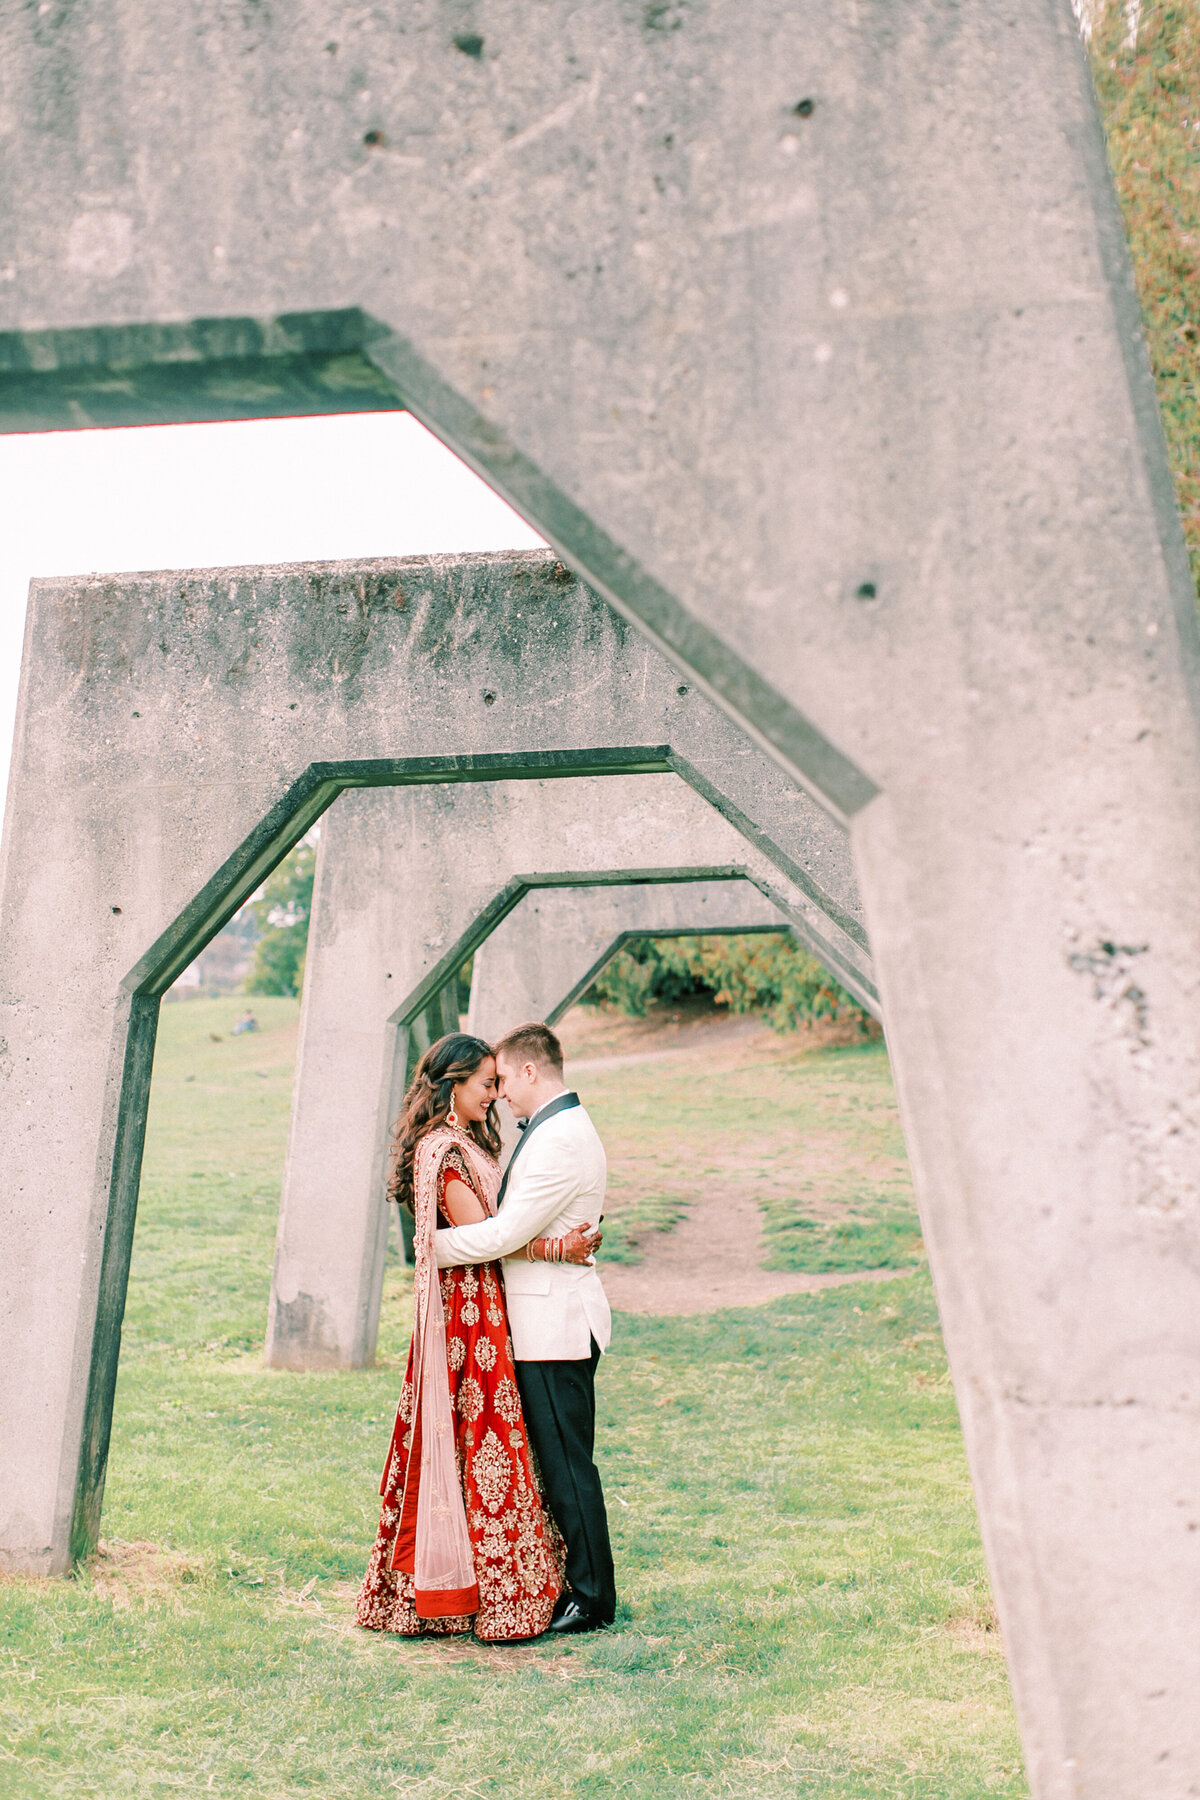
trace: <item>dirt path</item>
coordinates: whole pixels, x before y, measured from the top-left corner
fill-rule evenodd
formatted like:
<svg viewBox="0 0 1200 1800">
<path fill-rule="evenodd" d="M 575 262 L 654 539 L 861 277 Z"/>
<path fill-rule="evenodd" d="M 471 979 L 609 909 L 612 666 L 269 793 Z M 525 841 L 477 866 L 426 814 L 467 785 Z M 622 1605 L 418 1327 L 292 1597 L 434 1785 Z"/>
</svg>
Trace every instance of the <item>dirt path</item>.
<svg viewBox="0 0 1200 1800">
<path fill-rule="evenodd" d="M 678 1316 L 756 1304 L 783 1294 L 810 1291 L 864 1281 L 882 1281 L 912 1272 L 906 1269 L 882 1269 L 863 1272 L 810 1274 L 766 1270 L 759 1266 L 762 1253 L 762 1220 L 758 1209 L 748 1200 L 709 1195 L 698 1199 L 672 1232 L 651 1234 L 642 1240 L 643 1258 L 639 1264 L 605 1264 L 600 1252 L 600 1272 L 613 1309 L 630 1313 Z"/>
<path fill-rule="evenodd" d="M 770 1031 L 756 1018 L 732 1018 L 718 1016 L 710 1025 L 705 1021 L 673 1025 L 641 1037 L 646 1048 L 569 1056 L 568 1073 L 615 1069 L 671 1058 L 682 1058 L 702 1054 L 713 1046 L 768 1044 L 772 1041 Z"/>
<path fill-rule="evenodd" d="M 600 1272 L 613 1309 L 638 1314 L 680 1316 L 757 1304 L 782 1295 L 866 1281 L 884 1281 L 912 1271 L 891 1269 L 815 1274 L 768 1271 L 760 1266 L 764 1254 L 762 1214 L 751 1199 L 724 1190 L 698 1194 L 674 1230 L 641 1235 L 642 1260 L 636 1264 L 606 1263 L 601 1250 Z M 675 1058 L 686 1068 L 689 1059 L 722 1047 L 739 1052 L 775 1052 L 780 1041 L 758 1017 L 734 1017 L 706 1002 L 684 1002 L 677 1010 L 655 1009 L 652 1016 L 636 1019 L 575 1008 L 559 1026 L 567 1056 L 566 1074 L 607 1071 Z M 789 1040 L 795 1048 L 858 1040 L 855 1030 L 823 1024 Z"/>
</svg>

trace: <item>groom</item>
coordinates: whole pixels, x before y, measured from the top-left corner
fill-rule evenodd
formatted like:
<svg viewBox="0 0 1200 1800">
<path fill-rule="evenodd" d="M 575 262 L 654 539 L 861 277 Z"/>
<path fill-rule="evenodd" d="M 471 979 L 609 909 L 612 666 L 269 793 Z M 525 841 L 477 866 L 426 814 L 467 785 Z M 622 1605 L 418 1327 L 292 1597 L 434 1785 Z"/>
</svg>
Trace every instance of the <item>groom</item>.
<svg viewBox="0 0 1200 1800">
<path fill-rule="evenodd" d="M 607 1164 L 600 1139 L 578 1096 L 564 1087 L 562 1049 L 553 1031 L 534 1022 L 511 1030 L 496 1046 L 498 1090 L 524 1128 L 501 1184 L 498 1215 L 478 1223 L 435 1232 L 435 1258 L 440 1267 L 507 1259 L 504 1275 L 516 1370 L 528 1435 L 540 1466 L 549 1509 L 565 1540 L 567 1589 L 557 1604 L 549 1630 L 562 1636 L 611 1625 L 615 1612 L 614 1574 L 602 1488 L 593 1457 L 595 1419 L 594 1372 L 612 1329 L 609 1305 L 594 1265 L 533 1261 L 514 1254 L 537 1237 L 557 1238 L 599 1221 L 603 1207 Z"/>
</svg>

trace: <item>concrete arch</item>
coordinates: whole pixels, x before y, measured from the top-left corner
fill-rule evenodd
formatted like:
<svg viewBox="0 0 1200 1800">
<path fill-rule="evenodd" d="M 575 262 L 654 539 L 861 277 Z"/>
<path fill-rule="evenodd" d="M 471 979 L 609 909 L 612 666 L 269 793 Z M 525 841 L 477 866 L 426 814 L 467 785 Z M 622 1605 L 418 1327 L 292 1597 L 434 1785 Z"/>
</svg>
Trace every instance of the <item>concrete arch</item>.
<svg viewBox="0 0 1200 1800">
<path fill-rule="evenodd" d="M 555 1025 L 584 994 L 622 948 L 639 939 L 791 931 L 786 911 L 768 900 L 747 879 L 657 886 L 555 889 L 528 894 L 476 953 L 470 994 L 469 1028 L 490 1041 L 508 1026 L 531 1018 Z"/>
<path fill-rule="evenodd" d="M 792 886 L 808 928 L 869 981 L 846 838 L 836 825 L 554 558 L 540 553 L 36 583 L 32 596 L 0 882 L 0 994 L 9 1078 L 7 1231 L 12 1254 L 1 1277 L 11 1350 L 0 1376 L 0 1543 L 10 1566 L 54 1570 L 95 1539 L 102 1493 L 159 995 L 290 846 L 344 788 L 669 772 L 681 774 Z M 60 1222 L 52 1243 L 40 1226 L 48 1214 Z"/>
<path fill-rule="evenodd" d="M 669 774 L 384 789 L 343 795 L 324 817 L 310 923 L 297 1066 L 266 1339 L 267 1362 L 280 1367 L 357 1367 L 373 1359 L 388 1225 L 384 1193 L 388 1140 L 415 1058 L 431 1039 L 458 1026 L 457 971 L 537 899 L 568 891 L 592 896 L 646 894 L 683 883 L 696 896 L 694 907 L 729 905 L 730 889 L 749 889 L 738 916 L 807 930 L 807 896 L 687 783 Z"/>
</svg>

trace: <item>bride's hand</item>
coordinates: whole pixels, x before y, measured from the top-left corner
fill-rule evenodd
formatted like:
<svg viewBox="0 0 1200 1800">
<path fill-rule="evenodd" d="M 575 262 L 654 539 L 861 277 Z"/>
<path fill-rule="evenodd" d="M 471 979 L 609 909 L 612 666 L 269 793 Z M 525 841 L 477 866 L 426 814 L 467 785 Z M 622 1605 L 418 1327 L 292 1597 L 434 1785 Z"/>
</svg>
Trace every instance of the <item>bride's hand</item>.
<svg viewBox="0 0 1200 1800">
<path fill-rule="evenodd" d="M 562 1238 L 563 1260 L 575 1264 L 587 1264 L 594 1260 L 594 1254 L 604 1239 L 598 1227 L 586 1226 L 574 1229 Z"/>
</svg>

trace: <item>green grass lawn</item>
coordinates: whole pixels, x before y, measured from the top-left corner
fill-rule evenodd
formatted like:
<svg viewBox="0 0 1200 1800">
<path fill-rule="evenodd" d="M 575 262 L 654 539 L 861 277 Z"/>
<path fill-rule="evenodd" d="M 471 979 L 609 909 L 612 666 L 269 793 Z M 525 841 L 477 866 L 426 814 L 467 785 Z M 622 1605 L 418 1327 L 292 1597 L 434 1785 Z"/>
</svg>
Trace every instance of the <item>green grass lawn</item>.
<svg viewBox="0 0 1200 1800">
<path fill-rule="evenodd" d="M 992 1617 L 956 1417 L 925 1271 L 876 1288 L 854 1286 L 694 1320 L 621 1319 L 600 1377 L 600 1459 L 610 1499 L 622 1604 L 617 1630 L 599 1637 L 505 1649 L 380 1639 L 352 1626 L 352 1601 L 377 1521 L 376 1487 L 408 1335 L 405 1271 L 390 1270 L 379 1368 L 348 1375 L 270 1373 L 259 1365 L 298 1008 L 294 1002 L 260 1000 L 261 1034 L 229 1039 L 239 1005 L 197 1001 L 164 1008 L 105 1513 L 108 1552 L 71 1581 L 0 1583 L 0 1793 L 10 1800 L 66 1796 L 425 1796 L 901 1796 L 945 1800 L 1025 1794 L 1003 1658 Z M 849 1167 L 871 1146 L 870 1095 L 888 1101 L 885 1059 L 873 1053 L 819 1052 L 816 1085 L 846 1104 L 821 1111 L 828 1155 L 844 1140 Z M 756 1131 L 767 1167 L 785 1159 L 798 1125 L 781 1102 Z M 735 1160 L 746 1119 L 740 1106 L 707 1110 L 711 1142 Z M 620 1123 L 616 1072 L 601 1082 L 606 1126 Z M 787 1096 L 798 1080 L 783 1039 L 776 1078 Z M 644 1100 L 646 1070 L 626 1078 L 628 1105 Z M 657 1119 L 666 1145 L 672 1098 L 656 1093 Z M 692 1132 L 690 1091 L 675 1130 Z"/>
</svg>

